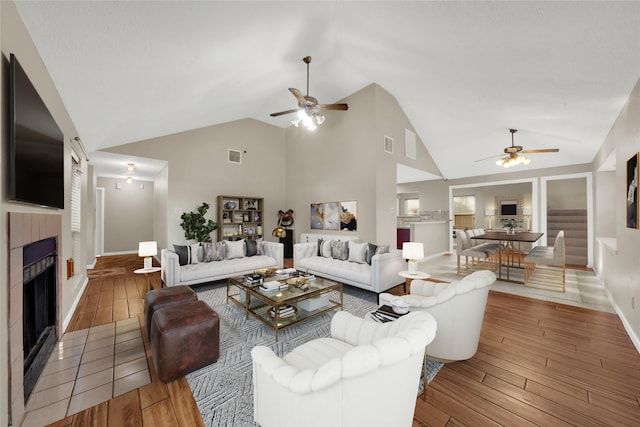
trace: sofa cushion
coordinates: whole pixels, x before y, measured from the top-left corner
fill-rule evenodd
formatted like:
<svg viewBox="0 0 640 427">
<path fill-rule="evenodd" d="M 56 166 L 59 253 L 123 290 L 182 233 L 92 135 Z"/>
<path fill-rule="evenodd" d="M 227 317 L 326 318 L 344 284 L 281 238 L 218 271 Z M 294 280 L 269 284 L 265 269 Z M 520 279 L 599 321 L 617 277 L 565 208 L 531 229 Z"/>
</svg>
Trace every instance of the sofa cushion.
<svg viewBox="0 0 640 427">
<path fill-rule="evenodd" d="M 332 253 L 332 258 L 337 259 L 344 261 L 348 260 L 349 250 L 348 241 L 332 241 L 331 249 Z"/>
<path fill-rule="evenodd" d="M 242 240 L 232 241 L 224 241 L 225 247 L 225 259 L 241 258 L 245 256 L 245 242 L 242 238 Z"/>
<path fill-rule="evenodd" d="M 332 241 L 330 240 L 322 240 L 322 244 L 319 255 L 323 257 L 331 258 L 332 256 Z"/>
<path fill-rule="evenodd" d="M 206 263 L 192 264 L 180 268 L 180 281 L 187 283 L 196 280 L 209 277 L 213 280 L 221 276 L 228 277 L 243 274 L 246 272 L 251 272 L 264 267 L 276 267 L 276 259 L 265 255 L 261 256 L 257 256 L 229 259 L 225 259 L 221 261 L 217 261 Z"/>
<path fill-rule="evenodd" d="M 368 243 L 368 248 L 365 260 L 367 264 L 371 264 L 371 259 L 376 253 L 377 249 L 377 245 L 376 245 L 372 243 Z"/>
<path fill-rule="evenodd" d="M 348 261 L 360 263 L 365 263 L 368 250 L 368 242 L 361 243 L 357 243 L 351 240 L 350 240 L 348 244 Z"/>
<path fill-rule="evenodd" d="M 352 262 L 339 260 L 331 258 L 312 256 L 300 260 L 297 266 L 303 270 L 307 270 L 320 272 L 324 275 L 343 278 L 355 282 L 371 287 L 371 266 L 365 263 L 363 264 Z"/>
</svg>

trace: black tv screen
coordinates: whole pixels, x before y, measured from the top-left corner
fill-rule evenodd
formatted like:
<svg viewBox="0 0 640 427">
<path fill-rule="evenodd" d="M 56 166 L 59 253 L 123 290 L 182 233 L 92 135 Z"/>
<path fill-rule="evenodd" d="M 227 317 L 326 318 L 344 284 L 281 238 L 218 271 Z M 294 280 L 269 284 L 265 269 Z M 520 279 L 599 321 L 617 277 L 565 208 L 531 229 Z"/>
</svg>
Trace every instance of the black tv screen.
<svg viewBox="0 0 640 427">
<path fill-rule="evenodd" d="M 15 56 L 10 54 L 9 84 L 9 128 L 8 167 L 9 199 L 49 207 L 64 208 L 64 138 L 62 132 Z"/>
<path fill-rule="evenodd" d="M 515 216 L 517 213 L 517 205 L 515 204 L 502 204 L 501 207 L 501 215 L 504 216 Z"/>
</svg>

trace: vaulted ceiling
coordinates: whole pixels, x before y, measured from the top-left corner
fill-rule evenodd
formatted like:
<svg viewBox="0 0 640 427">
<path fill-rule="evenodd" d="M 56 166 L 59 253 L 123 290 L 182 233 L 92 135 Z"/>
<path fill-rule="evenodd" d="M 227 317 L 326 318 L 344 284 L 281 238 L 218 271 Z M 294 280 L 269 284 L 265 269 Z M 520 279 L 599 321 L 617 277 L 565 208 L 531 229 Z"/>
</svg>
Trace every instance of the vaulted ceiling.
<svg viewBox="0 0 640 427">
<path fill-rule="evenodd" d="M 475 161 L 501 153 L 511 142 L 510 128 L 518 129 L 515 142 L 526 149 L 559 148 L 559 153 L 530 155 L 529 169 L 591 162 L 640 76 L 640 2 L 587 1 L 402 2 L 308 1 L 290 2 L 152 1 L 47 2 L 17 1 L 17 8 L 89 152 L 130 142 L 249 117 L 279 126 L 290 126 L 290 117 L 270 118 L 269 113 L 296 108 L 296 100 L 286 88 L 306 89 L 306 68 L 301 58 L 311 54 L 310 94 L 323 103 L 334 103 L 375 82 L 395 96 L 444 176 L 448 179 L 499 173 L 494 159 Z"/>
</svg>

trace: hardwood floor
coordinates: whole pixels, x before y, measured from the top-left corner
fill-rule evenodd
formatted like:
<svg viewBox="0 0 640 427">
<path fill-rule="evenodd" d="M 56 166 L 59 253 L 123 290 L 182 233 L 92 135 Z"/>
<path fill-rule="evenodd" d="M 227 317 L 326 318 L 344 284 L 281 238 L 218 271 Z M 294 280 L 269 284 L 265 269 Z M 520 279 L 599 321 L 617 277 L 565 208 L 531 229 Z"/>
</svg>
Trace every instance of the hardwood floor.
<svg viewBox="0 0 640 427">
<path fill-rule="evenodd" d="M 470 360 L 445 365 L 428 387 L 426 401 L 417 398 L 414 426 L 454 426 L 515 425 L 638 426 L 640 418 L 640 357 L 616 315 L 491 291 L 489 296 L 478 353 Z M 185 378 L 166 384 L 162 383 L 155 374 L 146 335 L 145 342 L 152 380 L 151 384 L 52 424 L 52 426 L 197 426 L 203 424 Z M 71 331 L 135 316 L 143 323 L 143 301 L 141 296 L 146 286 L 146 278 L 132 273 L 142 263 L 136 255 L 101 257 L 91 273 L 89 283 L 68 328 Z M 160 287 L 159 273 L 152 278 L 153 288 Z M 403 292 L 401 285 L 393 291 Z"/>
</svg>

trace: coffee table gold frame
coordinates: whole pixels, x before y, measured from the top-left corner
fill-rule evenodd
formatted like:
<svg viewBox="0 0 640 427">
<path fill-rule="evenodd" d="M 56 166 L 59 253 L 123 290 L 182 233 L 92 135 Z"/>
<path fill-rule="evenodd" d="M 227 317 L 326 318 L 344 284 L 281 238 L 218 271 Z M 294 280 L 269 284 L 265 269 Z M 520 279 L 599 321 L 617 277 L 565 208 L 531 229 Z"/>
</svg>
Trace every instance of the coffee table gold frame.
<svg viewBox="0 0 640 427">
<path fill-rule="evenodd" d="M 232 302 L 245 310 L 247 320 L 250 314 L 270 327 L 275 333 L 275 339 L 278 340 L 278 331 L 314 318 L 333 310 L 343 310 L 343 284 L 319 277 L 310 282 L 307 291 L 291 285 L 288 289 L 275 292 L 265 292 L 260 290 L 260 284 L 246 284 L 244 276 L 229 278 L 227 282 L 227 302 Z M 329 298 L 327 305 L 311 311 L 305 311 L 297 306 L 300 301 L 316 298 L 334 291 L 339 292 L 340 298 L 339 302 Z M 292 306 L 296 310 L 295 315 L 286 317 L 279 317 L 279 311 L 282 306 Z M 271 309 L 275 315 L 270 315 Z"/>
</svg>

